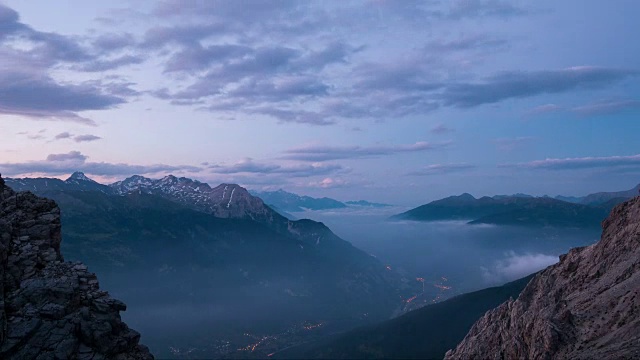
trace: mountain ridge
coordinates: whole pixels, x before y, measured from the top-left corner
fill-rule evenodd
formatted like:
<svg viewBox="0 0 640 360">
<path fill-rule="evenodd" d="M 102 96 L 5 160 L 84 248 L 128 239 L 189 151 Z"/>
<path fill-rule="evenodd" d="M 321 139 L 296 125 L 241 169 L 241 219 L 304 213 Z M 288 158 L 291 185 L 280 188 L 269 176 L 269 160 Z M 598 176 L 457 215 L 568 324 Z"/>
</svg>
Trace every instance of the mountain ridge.
<svg viewBox="0 0 640 360">
<path fill-rule="evenodd" d="M 640 354 L 640 320 L 638 316 L 640 309 L 640 197 L 636 197 L 615 207 L 602 223 L 602 239 L 594 245 L 573 249 L 560 257 L 560 262 L 545 269 L 536 275 L 516 299 L 512 299 L 489 311 L 475 323 L 465 338 L 453 349 L 447 353 L 446 359 L 458 359 L 481 358 L 490 359 L 513 358 L 637 358 Z"/>
<path fill-rule="evenodd" d="M 464 220 L 471 224 L 483 224 L 533 226 L 580 227 L 598 227 L 600 222 L 617 202 L 602 204 L 598 206 L 594 206 L 572 203 L 548 197 L 531 197 L 518 194 L 511 196 L 497 196 L 491 197 L 485 196 L 478 199 L 467 193 L 457 196 L 453 196 L 433 201 L 392 217 L 391 220 L 408 220 L 427 221 L 450 220 Z"/>
</svg>

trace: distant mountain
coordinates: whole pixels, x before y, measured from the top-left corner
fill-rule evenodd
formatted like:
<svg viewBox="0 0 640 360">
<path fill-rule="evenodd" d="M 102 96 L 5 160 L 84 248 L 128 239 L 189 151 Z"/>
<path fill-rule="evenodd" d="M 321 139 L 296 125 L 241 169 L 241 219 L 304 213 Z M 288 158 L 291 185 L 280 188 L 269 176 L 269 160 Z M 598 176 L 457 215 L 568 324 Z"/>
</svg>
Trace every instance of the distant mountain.
<svg viewBox="0 0 640 360">
<path fill-rule="evenodd" d="M 580 203 L 584 204 L 593 205 L 597 205 L 602 204 L 615 199 L 622 199 L 626 200 L 638 196 L 640 189 L 640 183 L 633 188 L 629 190 L 614 192 L 601 192 L 590 194 L 581 199 Z"/>
<path fill-rule="evenodd" d="M 554 197 L 555 199 L 567 202 L 574 203 L 581 203 L 583 197 L 565 196 L 557 195 L 559 196 Z"/>
<path fill-rule="evenodd" d="M 392 205 L 381 203 L 370 202 L 365 200 L 359 200 L 357 201 L 349 201 L 345 202 L 346 205 L 353 206 L 368 207 L 379 208 L 388 207 L 392 206 Z"/>
<path fill-rule="evenodd" d="M 496 195 L 492 197 L 495 199 L 514 198 L 533 198 L 534 196 L 526 194 L 520 193 L 515 193 L 517 194 L 509 195 Z"/>
<path fill-rule="evenodd" d="M 450 220 L 469 220 L 471 224 L 486 224 L 532 226 L 583 227 L 597 227 L 606 216 L 613 205 L 608 203 L 600 206 L 590 206 L 562 201 L 546 197 L 504 196 L 475 198 L 471 195 L 466 193 L 459 196 L 454 196 L 431 202 L 393 217 L 393 219 L 403 219 L 423 221 Z"/>
<path fill-rule="evenodd" d="M 113 192 L 109 186 L 101 184 L 89 178 L 83 172 L 74 172 L 68 179 L 64 180 L 53 178 L 6 178 L 5 183 L 16 191 L 31 191 L 35 193 L 46 191 L 57 190 L 91 191 L 97 191 L 109 194 Z"/>
<path fill-rule="evenodd" d="M 300 212 L 306 209 L 311 210 L 323 210 L 344 208 L 348 205 L 337 200 L 325 197 L 321 198 L 315 198 L 307 196 L 301 196 L 281 189 L 276 191 L 251 191 L 252 194 L 261 198 L 266 204 L 272 204 L 281 210 L 292 212 Z"/>
<path fill-rule="evenodd" d="M 283 210 L 272 204 L 267 204 L 267 205 L 279 214 L 286 218 L 290 220 L 298 220 L 299 218 Z"/>
<path fill-rule="evenodd" d="M 517 297 L 534 275 L 531 275 L 522 279 L 497 287 L 482 290 L 458 296 L 436 304 L 426 306 L 391 320 L 358 329 L 320 341 L 292 348 L 277 353 L 272 357 L 282 359 L 291 358 L 358 359 L 390 359 L 394 358 L 405 359 L 442 359 L 447 351 L 461 341 L 476 320 L 489 310 L 510 298 Z"/>
<path fill-rule="evenodd" d="M 569 202 L 582 204 L 589 205 L 601 205 L 615 200 L 616 203 L 620 203 L 625 201 L 638 195 L 640 190 L 640 183 L 633 188 L 629 190 L 620 191 L 614 192 L 599 192 L 590 194 L 582 197 L 564 196 L 556 196 L 555 199 Z"/>
</svg>

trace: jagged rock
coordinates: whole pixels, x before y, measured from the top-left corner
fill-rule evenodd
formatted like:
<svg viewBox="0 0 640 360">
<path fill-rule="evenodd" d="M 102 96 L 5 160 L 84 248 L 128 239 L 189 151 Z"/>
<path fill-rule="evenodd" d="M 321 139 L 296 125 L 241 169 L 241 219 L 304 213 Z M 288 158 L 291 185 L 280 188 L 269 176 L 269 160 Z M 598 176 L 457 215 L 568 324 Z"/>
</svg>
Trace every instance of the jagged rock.
<svg viewBox="0 0 640 360">
<path fill-rule="evenodd" d="M 4 181 L 0 177 L 0 283 L 0 359 L 153 359 L 147 348 L 139 344 L 140 334 L 130 329 L 121 320 L 119 313 L 127 308 L 125 304 L 110 297 L 108 293 L 100 290 L 96 276 L 80 263 L 65 262 L 60 252 L 61 234 L 60 211 L 55 202 L 37 196 L 28 192 L 17 193 L 4 185 Z"/>
<path fill-rule="evenodd" d="M 614 207 L 608 218 L 602 223 L 603 231 L 601 241 L 591 246 L 572 249 L 568 254 L 561 256 L 558 264 L 549 267 L 532 279 L 516 300 L 511 300 L 488 312 L 475 323 L 463 341 L 446 355 L 446 359 L 607 359 L 640 358 L 640 196 Z"/>
</svg>

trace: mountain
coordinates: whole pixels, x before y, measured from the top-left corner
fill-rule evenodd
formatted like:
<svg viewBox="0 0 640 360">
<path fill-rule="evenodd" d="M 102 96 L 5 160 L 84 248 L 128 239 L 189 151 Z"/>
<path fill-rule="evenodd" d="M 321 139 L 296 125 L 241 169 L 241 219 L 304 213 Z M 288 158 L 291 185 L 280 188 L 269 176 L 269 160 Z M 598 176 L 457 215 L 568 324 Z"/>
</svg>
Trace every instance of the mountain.
<svg viewBox="0 0 640 360">
<path fill-rule="evenodd" d="M 356 201 L 349 201 L 345 202 L 345 204 L 351 206 L 369 207 L 378 208 L 389 207 L 392 205 L 387 204 L 370 202 L 365 200 L 360 200 Z"/>
<path fill-rule="evenodd" d="M 140 334 L 128 327 L 120 318 L 120 311 L 126 310 L 126 305 L 118 300 L 111 298 L 106 291 L 100 290 L 96 275 L 88 271 L 86 265 L 78 262 L 65 262 L 60 251 L 61 235 L 60 210 L 53 201 L 35 196 L 31 193 L 16 193 L 4 184 L 0 177 L 0 290 L 0 359 L 102 359 L 111 358 L 136 360 L 153 359 L 147 347 L 139 344 Z"/>
<path fill-rule="evenodd" d="M 622 199 L 626 200 L 634 197 L 638 195 L 640 191 L 640 183 L 633 188 L 629 190 L 624 191 L 612 192 L 601 192 L 590 194 L 581 199 L 580 203 L 584 204 L 595 205 L 605 203 L 609 201 L 618 199 Z"/>
<path fill-rule="evenodd" d="M 461 295 L 433 305 L 429 305 L 394 319 L 373 325 L 357 329 L 323 340 L 275 353 L 274 358 L 302 358 L 349 359 L 381 358 L 388 359 L 394 358 L 401 359 L 419 358 L 424 359 L 441 359 L 446 351 L 462 340 L 475 321 L 487 311 L 512 297 L 516 297 L 531 279 L 532 275 L 522 279 L 500 286 Z"/>
<path fill-rule="evenodd" d="M 244 332 L 270 333 L 312 322 L 343 330 L 364 323 L 388 318 L 415 289 L 405 280 L 375 259 L 337 236 L 321 223 L 309 220 L 292 221 L 282 216 L 238 185 L 225 183 L 215 187 L 190 179 L 170 176 L 156 180 L 135 176 L 108 186 L 111 191 L 45 190 L 38 193 L 57 201 L 62 211 L 64 250 L 70 259 L 83 259 L 131 302 L 146 309 L 182 307 L 187 302 L 189 311 L 198 311 L 198 317 L 181 331 L 181 338 L 166 332 L 159 332 L 159 328 L 172 327 L 170 313 L 144 320 L 136 320 L 135 325 L 147 334 L 147 342 L 158 356 L 171 357 L 167 346 L 197 349 L 198 358 L 222 357 L 222 350 L 209 348 L 212 336 L 233 338 L 233 349 L 246 348 Z M 187 315 L 178 316 L 184 323 Z"/>
<path fill-rule="evenodd" d="M 327 197 L 319 198 L 315 198 L 307 196 L 301 196 L 281 189 L 276 191 L 253 191 L 252 194 L 261 198 L 266 204 L 272 204 L 283 211 L 296 212 L 300 212 L 306 209 L 311 210 L 323 210 L 345 208 L 348 206 L 347 205 L 339 201 Z"/>
<path fill-rule="evenodd" d="M 596 227 L 607 214 L 613 205 L 608 203 L 597 206 L 591 206 L 570 203 L 547 197 L 505 196 L 475 198 L 471 195 L 466 193 L 459 196 L 453 196 L 432 202 L 413 209 L 393 217 L 393 219 L 403 219 L 423 221 L 450 220 L 470 220 L 469 224 L 486 224 L 532 226 L 581 227 Z"/>
<path fill-rule="evenodd" d="M 264 204 L 262 200 L 249 194 L 247 190 L 235 184 L 221 184 L 213 188 L 205 183 L 183 177 L 178 178 L 173 175 L 169 175 L 156 181 L 138 176 L 134 176 L 110 185 L 114 194 L 123 195 L 135 192 L 156 195 L 199 211 L 206 212 L 220 218 L 249 218 L 261 222 L 270 223 L 287 220 Z"/>
<path fill-rule="evenodd" d="M 495 359 L 509 359 L 526 358 L 547 359 L 554 358 L 573 359 L 640 358 L 640 233 L 640 196 L 615 207 L 608 218 L 602 223 L 603 231 L 601 241 L 591 246 L 573 249 L 567 254 L 560 257 L 560 262 L 538 273 L 515 300 L 510 300 L 489 311 L 476 322 L 462 342 L 447 354 L 446 359 L 468 359 L 472 358 Z"/>
<path fill-rule="evenodd" d="M 495 199 L 516 198 L 534 198 L 534 196 L 526 194 L 520 193 L 515 193 L 517 194 L 509 195 L 496 195 L 492 197 Z"/>
<path fill-rule="evenodd" d="M 640 183 L 633 188 L 629 190 L 620 191 L 614 192 L 599 192 L 590 194 L 582 197 L 564 196 L 556 196 L 555 199 L 569 202 L 582 204 L 589 205 L 601 205 L 610 202 L 620 203 L 632 198 L 638 195 L 640 191 Z"/>
<path fill-rule="evenodd" d="M 53 178 L 33 178 L 5 179 L 6 184 L 16 191 L 30 191 L 38 193 L 43 191 L 64 190 L 89 191 L 97 191 L 110 194 L 112 191 L 110 187 L 99 183 L 89 178 L 83 172 L 74 172 L 68 179 L 64 180 Z"/>
</svg>

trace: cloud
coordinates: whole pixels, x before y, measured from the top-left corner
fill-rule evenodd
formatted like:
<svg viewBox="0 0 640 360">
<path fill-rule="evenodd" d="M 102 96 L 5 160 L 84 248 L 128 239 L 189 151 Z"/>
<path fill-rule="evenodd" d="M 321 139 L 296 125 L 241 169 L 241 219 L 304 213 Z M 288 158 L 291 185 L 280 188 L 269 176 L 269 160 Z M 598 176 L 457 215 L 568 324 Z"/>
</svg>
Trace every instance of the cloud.
<svg viewBox="0 0 640 360">
<path fill-rule="evenodd" d="M 331 125 L 336 122 L 330 118 L 326 117 L 321 113 L 303 110 L 296 110 L 279 108 L 277 107 L 264 106 L 249 110 L 250 113 L 259 114 L 270 116 L 284 122 L 290 122 L 304 124 L 318 125 L 320 126 Z"/>
<path fill-rule="evenodd" d="M 77 171 L 82 171 L 88 174 L 110 176 L 127 176 L 135 174 L 152 174 L 179 171 L 200 172 L 202 168 L 185 165 L 180 165 L 176 166 L 160 164 L 146 165 L 135 165 L 123 163 L 87 162 L 88 157 L 78 151 L 70 151 L 69 153 L 55 154 L 48 155 L 46 159 L 41 161 L 31 161 L 19 163 L 0 163 L 0 172 L 7 175 L 12 176 L 30 174 L 44 174 L 50 176 L 56 176 L 68 174 Z"/>
<path fill-rule="evenodd" d="M 67 132 L 63 132 L 58 134 L 53 138 L 56 140 L 64 139 L 68 139 L 72 137 L 73 135 L 71 133 Z"/>
<path fill-rule="evenodd" d="M 46 131 L 46 129 L 42 129 L 38 131 L 33 133 L 32 132 L 24 131 L 22 131 L 15 134 L 17 135 L 21 135 L 25 136 L 29 139 L 34 140 L 44 139 L 46 137 L 43 135 Z"/>
<path fill-rule="evenodd" d="M 99 49 L 103 51 L 108 51 L 119 50 L 125 48 L 134 46 L 136 42 L 133 35 L 129 33 L 105 33 L 98 36 L 94 39 L 92 43 L 93 47 Z"/>
<path fill-rule="evenodd" d="M 47 156 L 46 161 L 48 162 L 71 161 L 79 161 L 84 162 L 87 158 L 88 157 L 82 154 L 78 151 L 72 151 L 68 153 L 58 154 L 51 154 Z"/>
<path fill-rule="evenodd" d="M 17 73 L 0 73 L 0 113 L 38 117 L 49 117 L 91 124 L 91 120 L 80 117 L 74 112 L 89 110 L 99 110 L 111 108 L 125 102 L 124 98 L 104 93 L 102 89 L 96 85 L 87 83 L 74 85 L 68 84 L 61 85 L 49 77 L 45 76 L 35 76 Z"/>
<path fill-rule="evenodd" d="M 63 132 L 54 136 L 53 140 L 58 140 L 71 139 L 75 141 L 76 142 L 89 142 L 98 140 L 103 138 L 98 136 L 90 134 L 79 135 L 75 135 L 68 132 Z"/>
<path fill-rule="evenodd" d="M 412 172 L 407 173 L 407 175 L 414 176 L 426 176 L 439 175 L 457 172 L 462 172 L 474 169 L 477 167 L 471 164 L 463 163 L 452 163 L 450 164 L 435 164 L 424 167 Z"/>
<path fill-rule="evenodd" d="M 552 113 L 555 113 L 563 110 L 563 107 L 560 106 L 556 104 L 553 104 L 549 103 L 551 104 L 546 104 L 534 107 L 525 113 L 525 117 L 532 117 L 539 116 Z"/>
<path fill-rule="evenodd" d="M 342 166 L 335 164 L 316 163 L 291 166 L 284 166 L 273 164 L 263 164 L 255 162 L 251 158 L 247 158 L 230 166 L 214 165 L 209 167 L 212 172 L 220 174 L 237 174 L 241 173 L 260 174 L 285 174 L 292 177 L 305 177 L 325 175 L 344 170 Z"/>
<path fill-rule="evenodd" d="M 529 162 L 513 164 L 502 164 L 498 167 L 507 167 L 529 169 L 564 170 L 584 169 L 603 168 L 630 167 L 640 167 L 640 154 L 636 155 L 624 156 L 594 157 L 568 158 L 548 158 L 544 160 L 538 160 Z"/>
<path fill-rule="evenodd" d="M 490 104 L 509 99 L 530 97 L 535 95 L 559 93 L 580 89 L 595 89 L 605 87 L 630 77 L 637 75 L 636 71 L 620 69 L 585 66 L 556 70 L 505 72 L 486 78 L 483 82 L 473 83 L 460 83 L 447 85 L 442 95 L 442 99 L 445 105 L 462 108 L 468 108 L 486 104 Z"/>
<path fill-rule="evenodd" d="M 526 136 L 524 137 L 502 138 L 491 139 L 491 142 L 495 144 L 498 149 L 502 151 L 512 151 L 519 147 L 529 144 L 535 141 L 536 137 Z"/>
<path fill-rule="evenodd" d="M 98 140 L 103 138 L 98 136 L 89 134 L 84 134 L 86 135 L 78 135 L 73 138 L 75 142 L 89 142 Z"/>
<path fill-rule="evenodd" d="M 640 101 L 636 100 L 619 100 L 617 101 L 605 101 L 581 106 L 573 108 L 572 111 L 579 115 L 584 117 L 618 113 L 626 111 L 631 111 L 640 109 Z"/>
<path fill-rule="evenodd" d="M 438 149 L 448 146 L 452 142 L 432 143 L 421 141 L 413 144 L 385 146 L 370 146 L 366 147 L 358 146 L 321 146 L 317 145 L 302 147 L 286 150 L 283 158 L 286 159 L 304 161 L 322 161 L 339 159 L 360 158 L 383 156 L 412 152 L 418 152 Z"/>
<path fill-rule="evenodd" d="M 474 18 L 491 17 L 500 17 L 504 18 L 509 17 L 525 15 L 529 12 L 522 8 L 515 6 L 512 1 L 496 0 L 457 0 L 452 2 L 451 7 L 447 16 L 452 19 Z"/>
<path fill-rule="evenodd" d="M 309 187 L 322 188 L 326 189 L 331 188 L 339 188 L 351 186 L 349 182 L 342 179 L 334 178 L 324 178 L 323 180 L 310 182 L 306 185 Z"/>
<path fill-rule="evenodd" d="M 487 282 L 493 284 L 500 284 L 521 278 L 545 268 L 558 262 L 559 258 L 556 256 L 547 255 L 539 253 L 519 255 L 513 252 L 508 252 L 506 258 L 495 262 L 492 266 L 481 268 L 483 278 Z"/>
<path fill-rule="evenodd" d="M 448 127 L 441 123 L 436 125 L 430 129 L 430 132 L 434 134 L 444 134 L 448 133 L 456 131 L 455 130 L 455 129 Z"/>
<path fill-rule="evenodd" d="M 463 36 L 453 40 L 438 40 L 429 42 L 426 47 L 426 51 L 445 52 L 452 52 L 483 49 L 481 50 L 486 50 L 490 49 L 493 50 L 505 47 L 508 43 L 507 40 L 494 38 L 481 34 L 474 34 L 472 35 Z"/>
<path fill-rule="evenodd" d="M 93 121 L 79 115 L 81 111 L 110 109 L 126 102 L 126 94 L 114 92 L 113 84 L 105 83 L 98 79 L 91 82 L 82 82 L 60 81 L 49 74 L 56 70 L 103 71 L 134 63 L 143 61 L 136 55 L 117 55 L 108 50 L 109 45 L 119 52 L 116 43 L 122 39 L 108 39 L 99 37 L 95 44 L 103 47 L 99 49 L 86 44 L 88 38 L 81 36 L 67 36 L 52 32 L 39 31 L 21 22 L 19 15 L 16 11 L 0 4 L 0 83 L 0 114 L 20 115 L 37 119 L 50 119 L 93 124 Z"/>
<path fill-rule="evenodd" d="M 102 72 L 119 68 L 124 66 L 131 65 L 140 64 L 144 62 L 146 58 L 140 55 L 134 55 L 128 54 L 112 58 L 102 59 L 98 59 L 78 65 L 75 68 L 81 71 L 90 72 Z"/>
</svg>

